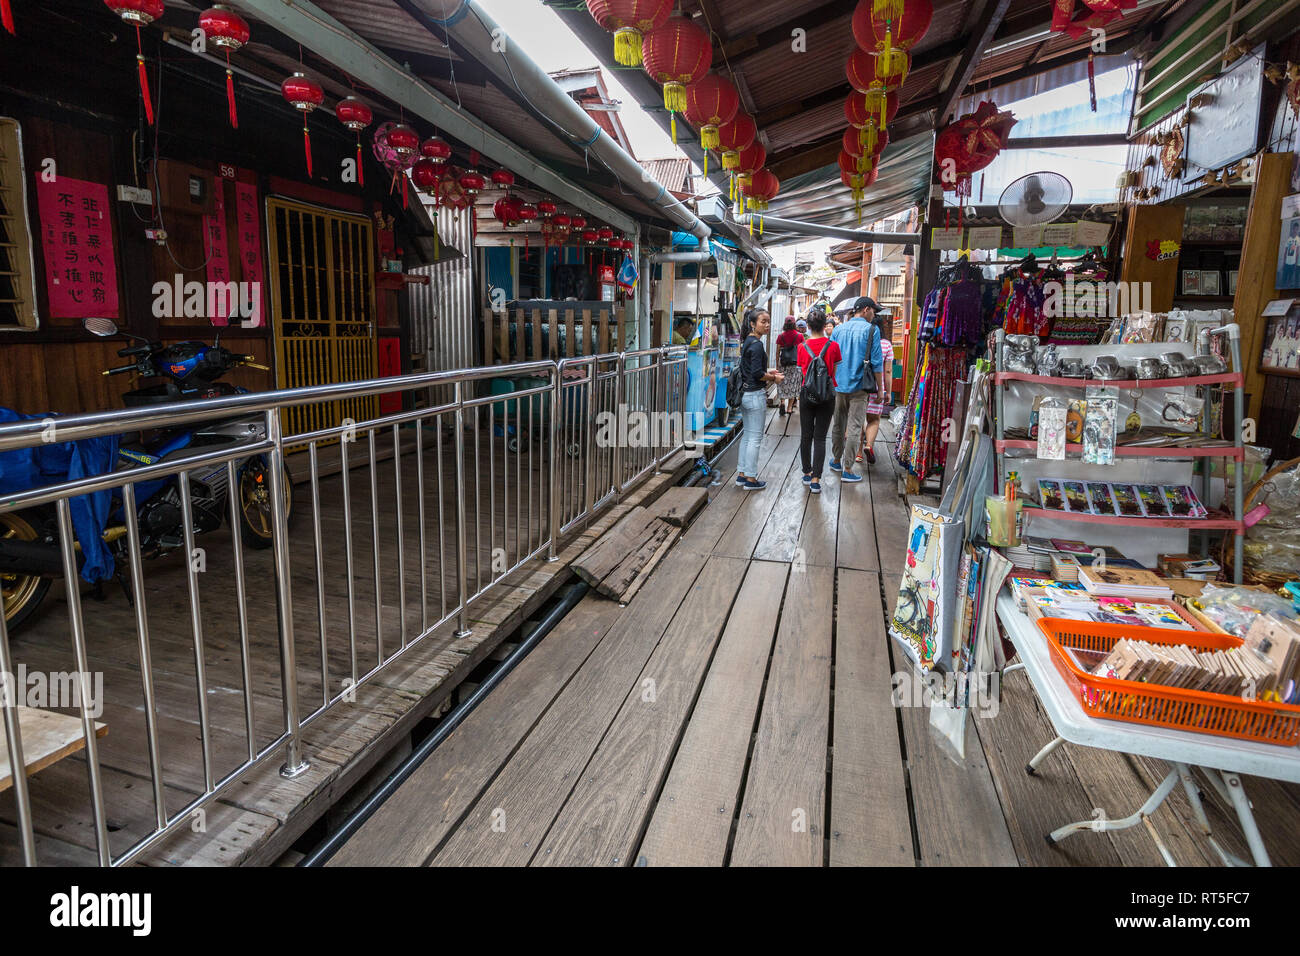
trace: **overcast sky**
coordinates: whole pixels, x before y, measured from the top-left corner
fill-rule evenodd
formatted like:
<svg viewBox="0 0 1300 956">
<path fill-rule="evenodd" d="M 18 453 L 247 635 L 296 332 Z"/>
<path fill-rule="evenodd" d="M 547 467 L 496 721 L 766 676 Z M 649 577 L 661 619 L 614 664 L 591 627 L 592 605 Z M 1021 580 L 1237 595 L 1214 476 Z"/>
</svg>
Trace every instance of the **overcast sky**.
<svg viewBox="0 0 1300 956">
<path fill-rule="evenodd" d="M 518 43 L 527 55 L 548 72 L 598 66 L 597 57 L 574 35 L 557 13 L 537 0 L 476 0 L 477 4 L 506 31 L 512 41 Z M 618 72 L 601 68 L 611 96 L 623 103 L 619 115 L 638 159 L 653 159 L 681 155 L 668 136 L 624 89 L 618 79 Z M 614 39 L 610 33 L 611 48 Z"/>
</svg>

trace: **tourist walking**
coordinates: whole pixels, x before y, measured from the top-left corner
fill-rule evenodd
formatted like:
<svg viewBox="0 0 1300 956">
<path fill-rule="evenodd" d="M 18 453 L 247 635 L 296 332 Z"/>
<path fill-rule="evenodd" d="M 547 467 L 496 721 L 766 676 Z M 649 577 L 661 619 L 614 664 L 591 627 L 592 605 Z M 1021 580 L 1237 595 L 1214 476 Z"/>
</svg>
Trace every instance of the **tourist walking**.
<svg viewBox="0 0 1300 956">
<path fill-rule="evenodd" d="M 831 469 L 841 473 L 841 481 L 851 483 L 861 481 L 863 476 L 853 471 L 856 446 L 861 439 L 865 422 L 867 403 L 871 393 L 865 388 L 880 379 L 882 366 L 881 337 L 877 326 L 871 321 L 882 308 L 872 299 L 863 295 L 854 302 L 849 319 L 835 328 L 830 339 L 839 346 L 841 358 L 835 386 L 835 408 L 831 428 Z"/>
<path fill-rule="evenodd" d="M 793 412 L 799 397 L 800 386 L 802 381 L 799 371 L 798 353 L 800 344 L 804 341 L 804 335 L 799 332 L 794 317 L 789 317 L 785 320 L 782 333 L 776 339 L 779 369 L 784 378 L 778 386 L 779 415 L 784 416 Z"/>
<path fill-rule="evenodd" d="M 892 316 L 885 314 L 876 316 L 873 320 L 879 332 L 882 361 L 882 372 L 878 380 L 878 391 L 868 399 L 866 410 L 866 422 L 863 432 L 863 452 L 869 464 L 874 464 L 876 460 L 874 444 L 878 434 L 882 416 L 889 414 L 891 402 L 892 374 L 894 353 L 891 340 L 893 323 Z M 860 462 L 864 459 L 860 454 L 856 460 Z"/>
<path fill-rule="evenodd" d="M 826 439 L 836 406 L 835 370 L 841 359 L 840 347 L 824 334 L 828 320 L 823 312 L 818 311 L 810 314 L 807 320 L 809 335 L 798 349 L 798 369 L 802 385 L 799 397 L 800 427 L 800 451 L 803 480 L 812 494 L 820 494 Z M 825 381 L 820 376 L 824 367 Z"/>
<path fill-rule="evenodd" d="M 762 309 L 746 311 L 742 327 L 743 342 L 737 370 L 741 377 L 742 398 L 741 403 L 742 430 L 736 485 L 747 490 L 756 490 L 765 487 L 765 482 L 759 480 L 757 473 L 766 407 L 766 387 L 769 382 L 779 382 L 783 379 L 779 371 L 769 368 L 764 340 L 770 329 L 770 314 Z"/>
</svg>

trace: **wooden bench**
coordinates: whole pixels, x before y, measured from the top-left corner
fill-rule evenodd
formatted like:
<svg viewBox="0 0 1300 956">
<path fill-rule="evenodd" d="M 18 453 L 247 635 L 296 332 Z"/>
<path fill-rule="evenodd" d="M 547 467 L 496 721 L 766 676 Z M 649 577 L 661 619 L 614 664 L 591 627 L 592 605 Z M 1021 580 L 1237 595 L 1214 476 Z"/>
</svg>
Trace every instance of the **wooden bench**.
<svg viewBox="0 0 1300 956">
<path fill-rule="evenodd" d="M 25 769 L 29 776 L 85 748 L 85 740 L 81 718 L 18 705 L 19 724 Z M 6 735 L 0 731 L 0 793 L 13 786 L 13 771 L 9 754 Z M 104 737 L 108 731 L 107 723 L 95 722 L 95 737 Z"/>
</svg>

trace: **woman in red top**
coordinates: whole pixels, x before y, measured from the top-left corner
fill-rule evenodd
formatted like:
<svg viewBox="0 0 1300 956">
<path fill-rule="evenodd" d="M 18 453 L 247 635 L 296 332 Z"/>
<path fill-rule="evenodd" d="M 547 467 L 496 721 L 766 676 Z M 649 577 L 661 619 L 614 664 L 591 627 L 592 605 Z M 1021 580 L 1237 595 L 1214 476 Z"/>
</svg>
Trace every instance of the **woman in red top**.
<svg viewBox="0 0 1300 956">
<path fill-rule="evenodd" d="M 814 405 L 801 395 L 798 400 L 800 415 L 800 449 L 803 480 L 813 494 L 821 493 L 820 479 L 824 465 L 826 438 L 833 417 L 835 404 L 834 399 Z M 801 383 L 814 356 L 820 355 L 827 368 L 833 386 L 835 383 L 835 369 L 841 358 L 839 346 L 825 335 L 827 320 L 823 312 L 814 309 L 807 317 L 809 336 L 798 348 L 798 363 Z"/>
<path fill-rule="evenodd" d="M 776 339 L 779 367 L 785 378 L 778 386 L 779 415 L 792 414 L 799 395 L 802 378 L 796 373 L 798 368 L 797 349 L 804 340 L 804 336 L 796 329 L 796 320 L 791 316 L 784 321 L 783 331 Z M 786 361 L 793 357 L 794 361 Z"/>
</svg>

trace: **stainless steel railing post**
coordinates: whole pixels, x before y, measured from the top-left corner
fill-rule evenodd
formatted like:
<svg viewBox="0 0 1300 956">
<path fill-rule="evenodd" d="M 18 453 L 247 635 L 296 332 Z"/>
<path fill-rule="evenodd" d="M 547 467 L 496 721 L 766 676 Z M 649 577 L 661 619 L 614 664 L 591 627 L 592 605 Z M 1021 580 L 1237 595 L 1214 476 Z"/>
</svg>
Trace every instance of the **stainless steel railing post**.
<svg viewBox="0 0 1300 956">
<path fill-rule="evenodd" d="M 591 356 L 587 380 L 586 409 L 583 440 L 581 446 L 584 458 L 585 488 L 583 514 L 589 520 L 594 511 L 597 498 L 597 461 L 600 451 L 596 445 L 598 405 L 599 372 L 600 360 L 599 356 Z"/>
<path fill-rule="evenodd" d="M 290 576 L 288 517 L 285 505 L 285 465 L 279 413 L 273 409 L 265 411 L 266 435 L 273 443 L 270 455 L 270 491 L 272 498 L 273 544 L 280 631 L 283 699 L 287 735 L 285 764 L 279 769 L 282 776 L 292 778 L 304 773 L 311 766 L 301 752 L 301 731 L 298 710 L 296 656 Z"/>
<path fill-rule="evenodd" d="M 615 500 L 621 500 L 623 489 L 623 443 L 621 434 L 626 417 L 624 407 L 626 400 L 626 360 L 625 353 L 619 353 L 616 359 L 616 369 L 614 395 L 614 402 L 613 481 Z"/>
<path fill-rule="evenodd" d="M 19 690 L 9 646 L 2 599 L 0 601 L 0 682 L 0 708 L 3 712 L 5 738 L 17 813 L 18 834 L 25 866 L 32 867 L 37 865 L 31 803 L 29 791 L 19 723 Z"/>
<path fill-rule="evenodd" d="M 558 362 L 553 369 L 553 385 L 551 395 L 548 468 L 549 478 L 548 510 L 549 538 L 547 559 L 549 563 L 558 560 L 557 547 L 561 524 L 559 497 L 559 464 L 561 451 L 562 435 L 560 426 L 562 402 L 562 381 L 561 366 Z"/>
<path fill-rule="evenodd" d="M 457 380 L 454 385 L 454 401 L 456 488 L 457 557 L 458 637 L 470 634 L 467 617 L 468 594 L 467 589 L 467 565 L 465 481 L 464 404 L 463 382 Z"/>
</svg>

